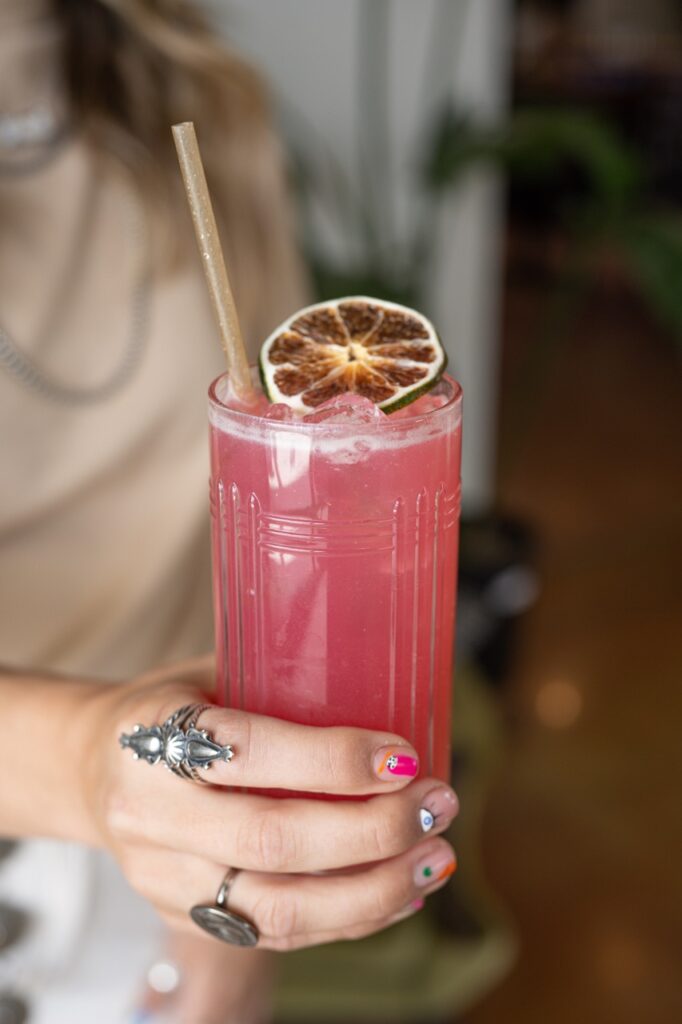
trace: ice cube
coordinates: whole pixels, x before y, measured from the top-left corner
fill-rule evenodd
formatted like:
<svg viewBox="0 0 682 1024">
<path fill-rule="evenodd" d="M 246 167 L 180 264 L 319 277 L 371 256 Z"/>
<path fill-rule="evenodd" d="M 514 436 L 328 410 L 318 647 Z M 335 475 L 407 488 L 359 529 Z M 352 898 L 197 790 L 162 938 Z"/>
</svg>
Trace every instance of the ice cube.
<svg viewBox="0 0 682 1024">
<path fill-rule="evenodd" d="M 385 419 L 385 415 L 374 402 L 362 396 L 352 393 L 345 393 L 333 397 L 322 403 L 312 412 L 303 417 L 305 422 L 314 423 L 350 423 L 367 424 L 378 423 Z"/>
<path fill-rule="evenodd" d="M 269 404 L 264 414 L 264 418 L 271 420 L 289 422 L 295 420 L 296 416 L 294 411 L 291 407 L 284 403 Z"/>
</svg>

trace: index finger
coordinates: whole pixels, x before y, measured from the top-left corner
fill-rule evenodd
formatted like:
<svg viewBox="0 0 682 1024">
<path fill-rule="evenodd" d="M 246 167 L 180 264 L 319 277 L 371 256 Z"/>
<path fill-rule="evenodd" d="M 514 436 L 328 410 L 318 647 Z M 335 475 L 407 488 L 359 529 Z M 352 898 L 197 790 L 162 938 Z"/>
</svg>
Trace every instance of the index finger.
<svg viewBox="0 0 682 1024">
<path fill-rule="evenodd" d="M 417 753 L 408 741 L 396 734 L 344 726 L 324 727 L 306 726 L 239 710 L 210 706 L 199 715 L 197 728 L 207 731 L 211 739 L 222 746 L 229 745 L 234 752 L 230 762 L 215 761 L 203 777 L 209 783 L 226 786 L 275 789 L 344 795 L 364 795 L 400 789 L 419 774 L 419 761 Z"/>
</svg>

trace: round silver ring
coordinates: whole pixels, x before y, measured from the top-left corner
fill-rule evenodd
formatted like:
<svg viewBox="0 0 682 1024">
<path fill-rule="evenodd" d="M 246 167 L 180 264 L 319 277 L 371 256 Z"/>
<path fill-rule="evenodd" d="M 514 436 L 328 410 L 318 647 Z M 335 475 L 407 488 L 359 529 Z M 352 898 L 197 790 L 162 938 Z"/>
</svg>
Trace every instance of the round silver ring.
<svg viewBox="0 0 682 1024">
<path fill-rule="evenodd" d="M 122 748 L 132 750 L 134 758 L 143 760 L 152 766 L 162 761 L 167 769 L 182 778 L 198 782 L 208 782 L 199 772 L 208 770 L 215 761 L 220 760 L 230 763 L 234 755 L 234 748 L 229 744 L 222 746 L 214 741 L 205 730 L 198 729 L 198 720 L 201 714 L 212 705 L 193 703 L 179 708 L 169 716 L 163 724 L 148 727 L 138 724 L 134 726 L 132 733 L 123 733 L 118 740 Z"/>
<path fill-rule="evenodd" d="M 225 874 L 213 905 L 196 905 L 190 909 L 190 917 L 202 929 L 214 937 L 230 944 L 245 947 L 254 947 L 260 938 L 256 926 L 246 918 L 228 909 L 227 903 L 232 886 L 239 872 L 236 868 L 230 867 Z"/>
</svg>

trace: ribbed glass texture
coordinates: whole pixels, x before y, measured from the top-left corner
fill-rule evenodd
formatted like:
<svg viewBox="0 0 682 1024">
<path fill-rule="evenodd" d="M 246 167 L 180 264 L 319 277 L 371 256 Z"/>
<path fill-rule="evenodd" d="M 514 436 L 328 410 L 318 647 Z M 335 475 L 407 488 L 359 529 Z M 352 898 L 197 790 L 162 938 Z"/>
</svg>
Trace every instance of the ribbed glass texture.
<svg viewBox="0 0 682 1024">
<path fill-rule="evenodd" d="M 252 416 L 227 407 L 221 397 L 228 393 L 222 377 L 211 388 L 211 495 L 218 692 L 225 705 L 312 725 L 351 725 L 394 732 L 413 742 L 421 757 L 422 773 L 449 779 L 451 687 L 460 488 L 461 390 L 447 377 L 438 385 L 444 405 L 424 415 L 390 419 L 379 425 L 285 423 Z"/>
</svg>

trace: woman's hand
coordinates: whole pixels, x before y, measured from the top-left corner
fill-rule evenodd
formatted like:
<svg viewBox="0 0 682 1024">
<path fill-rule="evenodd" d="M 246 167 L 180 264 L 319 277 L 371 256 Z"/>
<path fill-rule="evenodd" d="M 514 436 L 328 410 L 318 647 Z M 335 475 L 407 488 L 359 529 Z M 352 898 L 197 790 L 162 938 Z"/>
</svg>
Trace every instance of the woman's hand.
<svg viewBox="0 0 682 1024">
<path fill-rule="evenodd" d="M 208 663 L 203 661 L 145 675 L 127 686 L 110 686 L 91 700 L 80 734 L 90 736 L 83 779 L 85 803 L 103 844 L 113 852 L 133 888 L 150 901 L 173 928 L 195 930 L 188 911 L 196 903 L 212 903 L 228 865 L 241 869 L 230 891 L 229 908 L 255 922 L 263 949 L 286 950 L 343 939 L 358 938 L 381 929 L 418 909 L 421 898 L 442 886 L 456 865 L 451 846 L 434 836 L 445 829 L 458 811 L 455 793 L 435 779 L 421 779 L 408 785 L 416 769 L 416 754 L 406 741 L 392 734 L 351 728 L 313 728 L 214 706 L 201 715 L 200 723 L 218 743 L 234 746 L 232 762 L 214 762 L 206 776 L 212 786 L 196 785 L 137 760 L 119 748 L 118 737 L 138 723 L 161 723 L 181 705 L 204 701 L 212 678 Z M 242 788 L 270 788 L 371 797 L 361 801 L 326 801 L 296 798 L 275 798 L 237 791 Z M 412 768 L 412 774 L 391 774 L 389 754 L 398 756 L 398 769 Z"/>
</svg>

